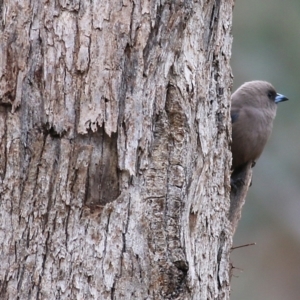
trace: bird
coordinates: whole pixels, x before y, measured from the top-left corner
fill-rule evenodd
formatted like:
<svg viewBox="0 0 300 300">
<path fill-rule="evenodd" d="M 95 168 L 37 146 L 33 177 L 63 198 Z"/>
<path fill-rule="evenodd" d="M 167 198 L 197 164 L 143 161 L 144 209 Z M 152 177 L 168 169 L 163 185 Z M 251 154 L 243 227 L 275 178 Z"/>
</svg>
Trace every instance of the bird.
<svg viewBox="0 0 300 300">
<path fill-rule="evenodd" d="M 254 166 L 257 160 L 261 155 L 266 144 L 271 134 L 278 103 L 288 100 L 288 97 L 278 93 L 270 82 L 256 80 L 247 82 L 242 85 L 232 94 L 231 103 L 232 138 L 231 150 L 232 152 L 232 174 L 238 174 L 238 172 L 250 163 Z"/>
</svg>

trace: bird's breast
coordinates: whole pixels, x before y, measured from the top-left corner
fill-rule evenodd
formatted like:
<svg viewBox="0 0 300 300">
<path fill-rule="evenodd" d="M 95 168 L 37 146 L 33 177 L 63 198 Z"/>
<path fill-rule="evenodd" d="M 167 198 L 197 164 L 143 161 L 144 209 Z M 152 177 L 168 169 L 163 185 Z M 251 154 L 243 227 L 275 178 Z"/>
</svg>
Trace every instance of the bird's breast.
<svg viewBox="0 0 300 300">
<path fill-rule="evenodd" d="M 232 124 L 232 142 L 233 164 L 234 168 L 249 162 L 257 160 L 261 154 L 270 135 L 272 130 L 273 118 L 265 114 L 263 110 L 257 110 L 252 108 L 250 109 L 244 109 L 239 111 L 238 117 L 237 121 Z"/>
</svg>

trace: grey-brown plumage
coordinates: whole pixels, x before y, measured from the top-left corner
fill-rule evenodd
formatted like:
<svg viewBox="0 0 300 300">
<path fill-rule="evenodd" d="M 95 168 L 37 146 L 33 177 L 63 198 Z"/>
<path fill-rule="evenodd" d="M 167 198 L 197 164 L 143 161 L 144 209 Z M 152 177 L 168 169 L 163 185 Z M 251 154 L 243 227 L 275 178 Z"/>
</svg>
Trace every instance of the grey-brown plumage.
<svg viewBox="0 0 300 300">
<path fill-rule="evenodd" d="M 233 93 L 232 98 L 231 114 L 232 124 L 232 154 L 233 158 L 232 165 L 232 170 L 237 171 L 245 165 L 251 162 L 255 162 L 260 156 L 272 131 L 273 123 L 276 113 L 277 103 L 288 100 L 285 96 L 278 94 L 270 83 L 263 81 L 252 81 L 244 84 Z"/>
</svg>

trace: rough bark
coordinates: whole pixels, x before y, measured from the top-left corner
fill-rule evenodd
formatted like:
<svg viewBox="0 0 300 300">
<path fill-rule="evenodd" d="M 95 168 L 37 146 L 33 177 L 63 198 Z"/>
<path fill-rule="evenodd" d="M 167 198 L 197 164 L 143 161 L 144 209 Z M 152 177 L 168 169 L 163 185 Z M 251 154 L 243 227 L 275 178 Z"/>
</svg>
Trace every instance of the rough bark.
<svg viewBox="0 0 300 300">
<path fill-rule="evenodd" d="M 231 19 L 233 0 L 198 1 L 160 1 L 150 0 L 130 1 L 78 0 L 36 1 L 2 0 L 0 4 L 1 19 L 0 54 L 0 213 L 0 238 L 1 242 L 0 299 L 229 299 L 229 257 L 232 233 L 228 218 L 230 185 L 230 132 L 229 109 L 231 78 L 229 62 L 231 53 Z"/>
</svg>

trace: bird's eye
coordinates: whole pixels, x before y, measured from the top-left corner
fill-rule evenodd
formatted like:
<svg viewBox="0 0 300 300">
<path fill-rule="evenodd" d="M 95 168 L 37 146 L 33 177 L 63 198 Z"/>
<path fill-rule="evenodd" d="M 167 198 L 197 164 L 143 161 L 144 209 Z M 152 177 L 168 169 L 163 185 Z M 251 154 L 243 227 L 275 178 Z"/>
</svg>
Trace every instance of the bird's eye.
<svg viewBox="0 0 300 300">
<path fill-rule="evenodd" d="M 274 99 L 275 97 L 275 93 L 273 91 L 269 91 L 268 94 L 269 99 Z"/>
</svg>

